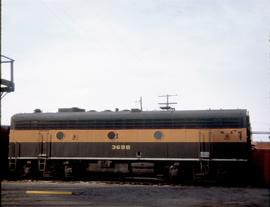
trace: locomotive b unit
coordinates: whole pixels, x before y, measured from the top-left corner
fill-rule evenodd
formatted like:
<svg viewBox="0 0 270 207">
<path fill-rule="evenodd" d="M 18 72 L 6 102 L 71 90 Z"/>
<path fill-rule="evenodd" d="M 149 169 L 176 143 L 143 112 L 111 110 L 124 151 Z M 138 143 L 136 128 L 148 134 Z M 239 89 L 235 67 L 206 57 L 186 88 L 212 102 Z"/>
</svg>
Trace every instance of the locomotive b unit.
<svg viewBox="0 0 270 207">
<path fill-rule="evenodd" d="M 198 174 L 209 174 L 220 175 L 247 165 L 251 148 L 250 127 L 249 116 L 246 110 L 238 109 L 236 110 L 205 110 L 183 111 L 142 111 L 138 110 L 111 112 L 112 111 L 97 112 L 93 111 L 85 112 L 81 110 L 62 110 L 56 113 L 41 113 L 17 114 L 12 117 L 10 134 L 9 155 L 9 165 L 11 171 L 22 174 L 39 173 L 43 175 L 47 172 L 62 173 L 67 176 L 76 173 L 115 172 L 132 174 L 148 173 L 161 174 L 174 177 L 191 176 Z"/>
</svg>

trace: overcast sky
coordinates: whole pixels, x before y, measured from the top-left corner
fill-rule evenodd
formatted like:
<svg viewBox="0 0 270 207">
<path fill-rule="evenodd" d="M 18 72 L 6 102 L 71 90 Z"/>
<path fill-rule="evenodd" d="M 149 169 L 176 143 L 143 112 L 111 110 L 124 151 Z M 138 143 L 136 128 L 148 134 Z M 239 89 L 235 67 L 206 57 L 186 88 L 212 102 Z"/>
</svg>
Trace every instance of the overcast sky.
<svg viewBox="0 0 270 207">
<path fill-rule="evenodd" d="M 58 108 L 75 106 L 91 110 L 122 109 L 139 108 L 138 99 L 142 96 L 144 110 L 155 110 L 159 108 L 158 102 L 166 101 L 157 96 L 165 94 L 178 94 L 170 100 L 179 103 L 175 106 L 177 110 L 204 109 L 228 109 L 243 108 L 249 111 L 253 130 L 270 130 L 270 0 L 124 0 L 2 0 L 2 54 L 15 59 L 15 92 L 4 97 L 2 104 L 2 123 L 9 124 L 12 114 L 31 111 L 39 107 L 43 112 L 55 112 Z"/>
</svg>

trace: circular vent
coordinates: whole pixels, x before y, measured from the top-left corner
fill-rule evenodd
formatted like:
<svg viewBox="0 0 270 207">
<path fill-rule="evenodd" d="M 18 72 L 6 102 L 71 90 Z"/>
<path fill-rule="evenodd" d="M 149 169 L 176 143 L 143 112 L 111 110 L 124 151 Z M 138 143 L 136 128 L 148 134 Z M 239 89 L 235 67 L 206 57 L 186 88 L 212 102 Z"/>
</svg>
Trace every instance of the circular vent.
<svg viewBox="0 0 270 207">
<path fill-rule="evenodd" d="M 162 132 L 161 131 L 157 131 L 154 133 L 154 137 L 157 139 L 161 139 L 163 136 Z"/>
<path fill-rule="evenodd" d="M 109 139 L 113 139 L 116 138 L 116 133 L 112 131 L 108 133 L 107 136 Z"/>
<path fill-rule="evenodd" d="M 64 137 L 64 133 L 60 131 L 59 133 L 58 131 L 56 135 L 57 139 L 62 140 Z"/>
</svg>

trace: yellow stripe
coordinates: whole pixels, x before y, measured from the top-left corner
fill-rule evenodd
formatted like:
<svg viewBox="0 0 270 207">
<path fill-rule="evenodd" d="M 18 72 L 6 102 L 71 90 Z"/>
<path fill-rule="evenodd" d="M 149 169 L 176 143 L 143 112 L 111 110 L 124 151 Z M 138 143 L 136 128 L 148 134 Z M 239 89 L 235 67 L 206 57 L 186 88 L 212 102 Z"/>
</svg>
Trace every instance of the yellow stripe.
<svg viewBox="0 0 270 207">
<path fill-rule="evenodd" d="M 30 191 L 26 191 L 26 194 L 31 194 L 46 195 L 72 195 L 72 192 L 58 191 L 34 191 L 28 190 Z"/>
<path fill-rule="evenodd" d="M 42 131 L 36 130 L 11 130 L 10 135 L 10 142 L 51 142 L 55 143 L 68 142 L 106 142 L 110 143 L 119 142 L 241 142 L 247 142 L 246 136 L 247 136 L 246 128 L 238 129 L 240 128 L 231 128 L 229 129 L 141 129 L 119 130 L 53 130 Z M 113 139 L 112 140 L 108 138 L 108 133 L 112 131 L 117 134 L 117 138 Z M 160 131 L 163 135 L 161 139 L 157 139 L 153 136 L 156 131 Z M 64 138 L 60 140 L 56 138 L 56 134 L 60 131 L 64 133 Z"/>
</svg>

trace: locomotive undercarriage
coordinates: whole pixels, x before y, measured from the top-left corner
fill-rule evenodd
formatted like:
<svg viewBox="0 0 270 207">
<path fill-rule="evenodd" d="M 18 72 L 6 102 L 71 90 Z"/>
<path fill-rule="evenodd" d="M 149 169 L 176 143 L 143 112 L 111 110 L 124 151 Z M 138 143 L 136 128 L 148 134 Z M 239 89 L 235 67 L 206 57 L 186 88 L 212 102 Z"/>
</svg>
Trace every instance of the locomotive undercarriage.
<svg viewBox="0 0 270 207">
<path fill-rule="evenodd" d="M 67 179 L 74 179 L 78 180 L 85 179 L 91 179 L 108 178 L 112 179 L 118 177 L 132 177 L 130 176 L 139 177 L 158 177 L 166 180 L 187 183 L 185 182 L 201 181 L 205 181 L 241 183 L 248 179 L 248 163 L 244 162 L 227 163 L 221 162 L 212 162 L 208 160 L 175 162 L 176 161 L 161 161 L 157 162 L 143 161 L 106 160 L 55 160 L 42 157 L 39 159 L 26 160 L 20 159 L 9 159 L 10 175 L 11 178 L 19 178 L 40 179 L 44 178 Z"/>
</svg>

